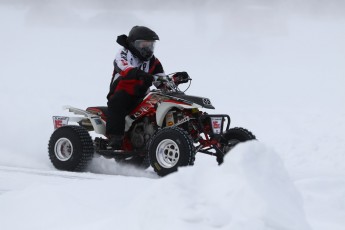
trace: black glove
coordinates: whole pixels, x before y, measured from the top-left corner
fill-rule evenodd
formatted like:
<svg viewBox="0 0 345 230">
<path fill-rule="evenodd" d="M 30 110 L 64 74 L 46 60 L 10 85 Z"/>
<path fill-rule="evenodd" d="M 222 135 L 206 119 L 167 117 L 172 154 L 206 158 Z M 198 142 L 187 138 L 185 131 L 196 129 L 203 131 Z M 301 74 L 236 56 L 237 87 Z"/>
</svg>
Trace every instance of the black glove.
<svg viewBox="0 0 345 230">
<path fill-rule="evenodd" d="M 186 83 L 190 80 L 189 76 L 187 72 L 183 71 L 184 72 L 178 72 L 173 75 L 173 79 L 176 84 Z"/>
<path fill-rule="evenodd" d="M 136 79 L 139 80 L 143 80 L 144 84 L 147 85 L 151 86 L 153 81 L 154 81 L 154 79 L 153 75 L 150 74 L 143 71 L 144 70 L 137 69 L 136 72 Z"/>
<path fill-rule="evenodd" d="M 155 75 L 153 76 L 155 81 L 164 82 L 170 81 L 169 80 L 169 78 L 167 76 L 163 75 Z"/>
</svg>

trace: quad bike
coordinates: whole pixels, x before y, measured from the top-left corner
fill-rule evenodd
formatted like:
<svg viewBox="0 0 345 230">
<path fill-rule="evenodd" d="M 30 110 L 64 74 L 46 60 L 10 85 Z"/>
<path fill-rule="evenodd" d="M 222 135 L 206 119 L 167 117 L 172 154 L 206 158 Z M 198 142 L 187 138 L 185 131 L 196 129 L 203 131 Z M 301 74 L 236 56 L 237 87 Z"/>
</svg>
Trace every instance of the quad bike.
<svg viewBox="0 0 345 230">
<path fill-rule="evenodd" d="M 188 89 L 192 80 L 185 71 L 155 78 L 162 85 L 161 89 L 150 91 L 142 101 L 126 118 L 125 134 L 121 151 L 108 149 L 108 139 L 106 135 L 107 107 L 90 107 L 85 110 L 67 106 L 68 111 L 80 116 L 69 117 L 63 116 L 53 116 L 55 130 L 50 138 L 48 147 L 50 160 L 57 169 L 72 171 L 84 171 L 91 159 L 97 154 L 107 158 L 113 158 L 118 162 L 133 164 L 146 169 L 151 165 L 158 175 L 163 176 L 176 171 L 179 167 L 193 165 L 195 160 L 196 153 L 202 153 L 215 156 L 218 164 L 222 164 L 225 155 L 235 146 L 239 143 L 255 139 L 254 135 L 249 131 L 243 128 L 230 128 L 230 116 L 222 114 L 209 114 L 199 109 L 215 109 L 208 98 L 187 95 L 177 87 L 184 83 L 189 83 Z"/>
</svg>

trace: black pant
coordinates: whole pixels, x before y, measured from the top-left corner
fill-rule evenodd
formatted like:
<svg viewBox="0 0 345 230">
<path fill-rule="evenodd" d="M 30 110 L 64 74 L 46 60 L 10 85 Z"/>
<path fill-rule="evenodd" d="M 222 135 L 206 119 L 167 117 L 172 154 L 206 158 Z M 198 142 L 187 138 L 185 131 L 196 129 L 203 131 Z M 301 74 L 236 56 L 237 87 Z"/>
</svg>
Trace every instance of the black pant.
<svg viewBox="0 0 345 230">
<path fill-rule="evenodd" d="M 122 136 L 124 135 L 125 123 L 125 117 L 142 101 L 142 97 L 133 96 L 122 90 L 115 92 L 108 100 L 108 115 L 106 125 L 106 134 L 109 135 L 113 135 Z"/>
</svg>

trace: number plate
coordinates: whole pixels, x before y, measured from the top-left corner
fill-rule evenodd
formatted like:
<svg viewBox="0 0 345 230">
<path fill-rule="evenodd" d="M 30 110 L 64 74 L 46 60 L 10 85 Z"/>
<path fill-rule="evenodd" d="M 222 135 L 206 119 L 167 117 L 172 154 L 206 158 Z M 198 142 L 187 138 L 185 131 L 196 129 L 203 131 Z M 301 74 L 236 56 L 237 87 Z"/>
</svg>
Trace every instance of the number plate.
<svg viewBox="0 0 345 230">
<path fill-rule="evenodd" d="M 68 125 L 68 121 L 69 119 L 68 117 L 58 116 L 53 116 L 54 129 L 56 129 L 66 125 Z"/>
<path fill-rule="evenodd" d="M 222 127 L 223 117 L 211 117 L 212 129 L 214 134 L 221 134 L 222 132 Z"/>
</svg>

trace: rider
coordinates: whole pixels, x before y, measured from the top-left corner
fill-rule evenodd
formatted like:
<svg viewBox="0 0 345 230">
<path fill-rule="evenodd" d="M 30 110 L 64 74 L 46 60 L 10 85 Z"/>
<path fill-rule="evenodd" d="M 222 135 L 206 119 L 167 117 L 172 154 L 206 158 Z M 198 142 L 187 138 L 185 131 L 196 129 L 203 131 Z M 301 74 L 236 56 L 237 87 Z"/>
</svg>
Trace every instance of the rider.
<svg viewBox="0 0 345 230">
<path fill-rule="evenodd" d="M 119 51 L 116 56 L 114 62 L 114 70 L 110 85 L 110 90 L 107 96 L 108 102 L 108 114 L 106 126 L 106 133 L 109 138 L 109 143 L 108 145 L 110 149 L 121 150 L 125 126 L 125 117 L 143 98 L 151 86 L 154 79 L 153 75 L 164 75 L 164 70 L 159 60 L 153 55 L 156 40 L 160 40 L 158 36 L 155 32 L 148 28 L 143 26 L 134 26 L 129 33 L 129 35 L 121 35 L 117 37 L 117 43 L 123 47 Z"/>
</svg>

